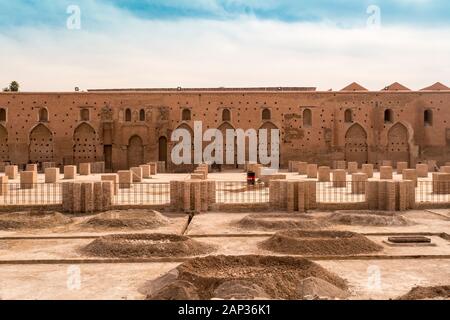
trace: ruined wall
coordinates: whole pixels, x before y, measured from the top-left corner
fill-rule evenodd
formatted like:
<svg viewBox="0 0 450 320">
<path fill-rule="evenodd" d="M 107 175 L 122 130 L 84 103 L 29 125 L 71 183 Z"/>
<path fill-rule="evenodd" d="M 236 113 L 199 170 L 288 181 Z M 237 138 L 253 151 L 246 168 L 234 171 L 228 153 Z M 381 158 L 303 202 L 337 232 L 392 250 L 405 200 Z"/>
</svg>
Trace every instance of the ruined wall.
<svg viewBox="0 0 450 320">
<path fill-rule="evenodd" d="M 0 160 L 21 164 L 29 162 L 55 161 L 59 164 L 76 164 L 82 162 L 105 161 L 114 170 L 124 169 L 131 165 L 169 158 L 173 144 L 170 140 L 172 131 L 181 126 L 192 129 L 196 119 L 203 122 L 203 131 L 212 128 L 239 128 L 243 129 L 278 128 L 281 132 L 281 164 L 286 167 L 289 160 L 301 160 L 330 166 L 333 160 L 379 163 L 383 160 L 406 161 L 412 163 L 426 159 L 436 159 L 440 164 L 450 159 L 450 114 L 446 111 L 450 104 L 450 91 L 389 92 L 364 92 L 258 91 L 186 91 L 168 90 L 153 92 L 30 93 L 0 93 L 0 108 L 6 109 L 6 119 L 0 123 Z M 432 111 L 432 123 L 425 123 L 424 110 Z M 44 107 L 48 112 L 48 119 L 42 123 L 39 113 Z M 391 120 L 385 121 L 385 112 L 388 108 L 392 114 Z M 183 120 L 183 113 L 186 109 L 190 111 L 190 118 Z"/>
</svg>

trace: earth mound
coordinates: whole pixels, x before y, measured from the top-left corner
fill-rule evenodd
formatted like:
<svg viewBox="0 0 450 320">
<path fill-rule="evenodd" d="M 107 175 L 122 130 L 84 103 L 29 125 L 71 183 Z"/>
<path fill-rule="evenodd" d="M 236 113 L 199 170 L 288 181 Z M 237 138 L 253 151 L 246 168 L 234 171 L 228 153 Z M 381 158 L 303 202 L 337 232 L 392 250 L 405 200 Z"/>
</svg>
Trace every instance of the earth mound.
<svg viewBox="0 0 450 320">
<path fill-rule="evenodd" d="M 363 211 L 337 211 L 328 218 L 328 221 L 334 224 L 352 225 L 367 226 L 407 226 L 412 224 L 409 220 L 404 217 L 393 212 L 385 212 Z"/>
<path fill-rule="evenodd" d="M 439 286 L 423 287 L 419 286 L 412 289 L 405 295 L 402 296 L 398 299 L 403 300 L 414 300 L 437 299 L 450 299 L 450 285 L 446 286 Z"/>
<path fill-rule="evenodd" d="M 211 299 L 278 299 L 297 300 L 306 298 L 302 280 L 312 277 L 320 279 L 318 286 L 323 287 L 319 292 L 330 299 L 338 298 L 336 292 L 342 293 L 348 290 L 345 280 L 326 270 L 317 264 L 303 258 L 295 257 L 254 256 L 211 256 L 199 258 L 194 258 L 184 263 L 160 278 L 149 283 L 144 291 L 148 299 L 158 299 L 163 297 L 175 300 L 181 297 L 185 299 L 200 299 L 204 300 Z"/>
<path fill-rule="evenodd" d="M 268 239 L 260 243 L 259 247 L 263 249 L 279 253 L 306 255 L 345 255 L 364 254 L 376 252 L 382 250 L 382 247 L 359 234 L 347 231 L 308 231 L 297 229 L 279 231 Z"/>
<path fill-rule="evenodd" d="M 158 257 L 186 257 L 206 254 L 212 252 L 215 248 L 212 246 L 204 244 L 185 236 L 170 234 L 122 234 L 120 235 L 110 235 L 98 238 L 82 249 L 83 253 L 94 256 L 117 258 L 135 258 Z"/>
<path fill-rule="evenodd" d="M 313 217 L 303 214 L 269 214 L 259 215 L 253 214 L 255 215 L 249 215 L 245 217 L 241 220 L 237 222 L 237 226 L 243 229 L 264 230 L 271 230 L 296 229 L 316 230 L 328 227 L 329 225 L 328 223 L 322 220 L 314 219 Z"/>
<path fill-rule="evenodd" d="M 54 212 L 50 211 L 47 212 L 43 211 L 32 211 L 30 212 L 20 212 L 1 214 L 0 217 L 0 230 L 32 229 L 40 229 L 54 227 L 71 223 L 72 219 L 58 212 Z"/>
<path fill-rule="evenodd" d="M 118 210 L 114 211 L 110 211 L 102 213 L 88 220 L 84 224 L 85 226 L 118 229 L 127 228 L 138 229 L 153 229 L 170 224 L 169 223 L 169 219 L 164 216 L 160 213 L 156 211 L 140 210 Z"/>
</svg>

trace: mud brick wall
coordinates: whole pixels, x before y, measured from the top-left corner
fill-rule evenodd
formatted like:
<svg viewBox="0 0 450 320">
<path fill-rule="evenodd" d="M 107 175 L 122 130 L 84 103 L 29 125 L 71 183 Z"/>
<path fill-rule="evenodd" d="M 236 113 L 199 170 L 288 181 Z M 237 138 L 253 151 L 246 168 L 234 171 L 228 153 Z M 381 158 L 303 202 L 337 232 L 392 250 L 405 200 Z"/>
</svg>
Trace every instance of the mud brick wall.
<svg viewBox="0 0 450 320">
<path fill-rule="evenodd" d="M 368 181 L 366 189 L 366 201 L 367 201 L 369 210 L 403 211 L 415 208 L 415 189 L 414 182 L 410 181 L 402 181 L 387 180 L 383 181 Z"/>
<path fill-rule="evenodd" d="M 277 180 L 271 183 L 269 190 L 270 205 L 273 210 L 284 210 L 290 212 L 305 212 L 305 211 L 317 208 L 316 195 L 316 181 L 308 180 L 297 181 Z"/>
<path fill-rule="evenodd" d="M 190 180 L 188 181 L 170 181 L 170 204 L 171 210 L 198 213 L 209 211 L 214 205 L 216 201 L 216 188 L 215 181 Z"/>
</svg>

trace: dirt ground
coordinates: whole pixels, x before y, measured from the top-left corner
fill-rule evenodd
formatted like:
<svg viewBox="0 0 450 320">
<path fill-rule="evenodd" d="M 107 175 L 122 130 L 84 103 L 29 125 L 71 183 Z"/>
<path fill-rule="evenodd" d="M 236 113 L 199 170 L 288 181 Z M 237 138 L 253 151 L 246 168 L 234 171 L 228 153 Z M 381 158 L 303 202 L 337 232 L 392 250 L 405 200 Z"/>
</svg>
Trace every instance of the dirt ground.
<svg viewBox="0 0 450 320">
<path fill-rule="evenodd" d="M 92 257 L 83 253 L 79 250 L 101 236 L 113 234 L 154 233 L 185 235 L 198 242 L 215 248 L 213 255 L 237 256 L 252 255 L 264 255 L 283 256 L 287 254 L 276 253 L 262 249 L 259 244 L 272 236 L 277 230 L 243 228 L 236 224 L 246 217 L 255 213 L 208 213 L 195 216 L 186 230 L 189 218 L 181 214 L 163 214 L 169 222 L 151 229 L 139 230 L 127 229 L 121 230 L 99 227 L 84 228 L 83 224 L 94 216 L 74 216 L 71 223 L 51 228 L 0 231 L 0 299 L 146 299 L 146 294 L 142 290 L 145 285 L 187 261 L 186 257 L 158 259 L 112 261 L 102 257 Z M 450 237 L 440 237 L 442 233 L 450 234 L 450 220 L 447 209 L 435 210 L 416 210 L 401 214 L 414 224 L 403 226 L 367 226 L 331 224 L 322 230 L 345 230 L 364 234 L 366 238 L 382 247 L 381 251 L 368 254 L 335 257 L 307 256 L 328 271 L 347 281 L 350 295 L 349 299 L 395 299 L 407 293 L 415 286 L 446 286 L 450 278 Z M 425 235 L 431 239 L 432 246 L 395 246 L 387 243 L 387 237 L 400 234 Z M 325 220 L 334 213 L 314 212 L 308 214 L 308 218 Z M 274 214 L 256 213 L 261 216 Z"/>
</svg>

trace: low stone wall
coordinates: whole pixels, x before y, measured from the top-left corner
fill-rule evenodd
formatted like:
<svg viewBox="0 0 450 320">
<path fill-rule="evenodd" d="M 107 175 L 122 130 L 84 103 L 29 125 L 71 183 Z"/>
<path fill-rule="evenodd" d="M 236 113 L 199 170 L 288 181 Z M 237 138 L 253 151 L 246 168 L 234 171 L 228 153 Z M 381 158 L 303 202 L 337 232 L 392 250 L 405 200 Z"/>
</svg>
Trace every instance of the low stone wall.
<svg viewBox="0 0 450 320">
<path fill-rule="evenodd" d="M 368 203 L 368 208 L 371 210 L 400 211 L 404 211 L 410 209 L 414 209 L 416 204 L 415 201 L 415 191 L 414 182 L 409 180 L 403 181 L 386 180 L 384 181 L 368 181 L 366 188 L 366 200 Z"/>
<path fill-rule="evenodd" d="M 192 212 L 197 213 L 206 212 L 210 210 L 216 202 L 216 185 L 215 181 L 191 180 L 185 181 L 170 181 L 170 204 L 171 210 L 178 211 L 183 211 L 188 213 Z"/>
<path fill-rule="evenodd" d="M 89 213 L 110 210 L 114 193 L 113 181 L 102 181 L 100 182 L 65 182 L 62 186 L 62 207 L 64 212 L 75 213 Z"/>
</svg>

